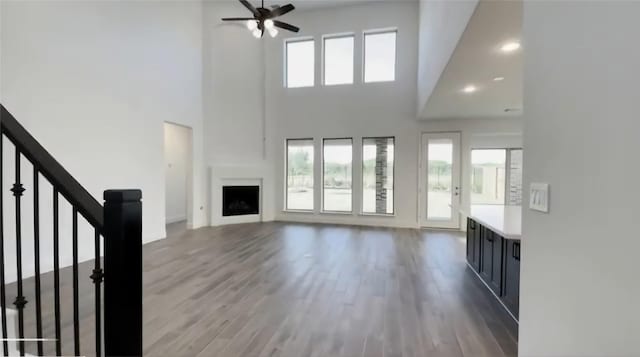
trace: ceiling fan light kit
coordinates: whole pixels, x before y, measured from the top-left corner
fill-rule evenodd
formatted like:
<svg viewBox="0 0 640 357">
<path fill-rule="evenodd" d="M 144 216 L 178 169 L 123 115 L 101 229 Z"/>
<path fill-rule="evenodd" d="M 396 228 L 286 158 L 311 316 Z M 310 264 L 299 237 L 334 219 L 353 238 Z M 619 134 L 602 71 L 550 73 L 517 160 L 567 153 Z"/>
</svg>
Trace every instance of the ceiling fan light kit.
<svg viewBox="0 0 640 357">
<path fill-rule="evenodd" d="M 262 0 L 261 7 L 256 8 L 246 0 L 239 0 L 247 9 L 251 11 L 253 18 L 223 18 L 222 21 L 246 21 L 247 28 L 255 38 L 262 38 L 264 35 L 265 29 L 271 37 L 276 37 L 279 32 L 276 27 L 293 32 L 299 32 L 299 28 L 293 25 L 283 22 L 274 19 L 290 12 L 296 8 L 291 3 L 283 6 L 275 5 L 270 9 L 264 8 L 264 0 Z"/>
</svg>

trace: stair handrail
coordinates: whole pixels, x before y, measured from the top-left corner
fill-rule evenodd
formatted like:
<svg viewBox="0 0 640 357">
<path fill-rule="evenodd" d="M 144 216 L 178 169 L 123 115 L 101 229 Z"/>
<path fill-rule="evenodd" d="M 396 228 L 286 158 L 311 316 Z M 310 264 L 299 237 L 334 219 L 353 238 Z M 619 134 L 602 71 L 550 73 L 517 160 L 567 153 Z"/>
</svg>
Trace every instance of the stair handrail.
<svg viewBox="0 0 640 357">
<path fill-rule="evenodd" d="M 49 153 L 15 118 L 1 103 L 0 106 L 0 130 L 38 170 L 69 202 L 72 206 L 77 207 L 79 213 L 93 226 L 101 232 L 104 230 L 104 210 L 102 205 Z"/>
</svg>

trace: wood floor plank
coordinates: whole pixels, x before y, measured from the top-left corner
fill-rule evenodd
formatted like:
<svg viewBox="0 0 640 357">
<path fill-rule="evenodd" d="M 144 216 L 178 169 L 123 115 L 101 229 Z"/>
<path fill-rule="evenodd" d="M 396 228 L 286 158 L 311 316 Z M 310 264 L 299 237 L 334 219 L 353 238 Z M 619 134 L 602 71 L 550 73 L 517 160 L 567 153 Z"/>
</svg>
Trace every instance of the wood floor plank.
<svg viewBox="0 0 640 357">
<path fill-rule="evenodd" d="M 208 228 L 186 231 L 169 228 L 170 238 L 144 245 L 144 356 L 257 357 L 338 357 L 378 356 L 383 357 L 442 357 L 515 356 L 517 352 L 517 326 L 468 268 L 465 262 L 465 240 L 460 233 L 421 230 L 357 227 L 273 222 Z M 94 353 L 94 290 L 89 278 L 93 262 L 80 264 L 80 311 L 82 352 L 89 357 Z M 71 269 L 64 269 L 61 274 L 63 352 L 73 353 Z M 45 337 L 53 338 L 53 282 L 51 273 L 42 276 L 43 326 Z M 25 311 L 27 337 L 35 337 L 34 306 L 29 302 Z M 25 294 L 30 302 L 34 302 L 33 279 L 26 279 Z M 15 284 L 7 286 L 8 300 L 15 298 Z M 47 342 L 45 352 L 53 355 L 55 345 Z M 35 354 L 35 344 L 27 343 L 27 352 Z"/>
</svg>

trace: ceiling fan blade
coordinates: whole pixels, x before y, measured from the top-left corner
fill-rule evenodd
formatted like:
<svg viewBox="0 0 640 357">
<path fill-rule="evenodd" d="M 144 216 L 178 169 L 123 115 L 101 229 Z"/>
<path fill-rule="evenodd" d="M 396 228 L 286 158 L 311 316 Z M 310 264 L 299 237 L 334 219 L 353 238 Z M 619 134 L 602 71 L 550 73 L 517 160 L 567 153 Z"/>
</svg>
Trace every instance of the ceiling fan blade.
<svg viewBox="0 0 640 357">
<path fill-rule="evenodd" d="M 292 4 L 288 4 L 283 6 L 282 6 L 272 10 L 269 15 L 272 19 L 276 17 L 281 16 L 295 9 L 295 8 Z"/>
<path fill-rule="evenodd" d="M 297 27 L 290 24 L 286 23 L 276 20 L 274 20 L 274 25 L 283 29 L 285 29 L 294 32 L 299 32 L 300 29 Z"/>
<path fill-rule="evenodd" d="M 260 14 L 258 10 L 250 3 L 246 0 L 239 0 L 244 6 L 252 12 L 255 17 L 259 17 Z"/>
<path fill-rule="evenodd" d="M 254 18 L 222 18 L 222 21 L 240 21 L 255 20 Z"/>
</svg>

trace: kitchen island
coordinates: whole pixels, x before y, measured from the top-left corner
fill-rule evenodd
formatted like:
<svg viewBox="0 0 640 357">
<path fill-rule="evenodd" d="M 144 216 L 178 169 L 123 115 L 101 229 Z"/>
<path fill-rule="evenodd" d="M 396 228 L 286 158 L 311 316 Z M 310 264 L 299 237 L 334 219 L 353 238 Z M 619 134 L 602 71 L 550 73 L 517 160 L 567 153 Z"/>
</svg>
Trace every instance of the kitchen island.
<svg viewBox="0 0 640 357">
<path fill-rule="evenodd" d="M 517 322 L 519 313 L 520 257 L 521 229 L 521 206 L 489 205 L 472 205 L 469 211 L 461 212 L 468 216 L 467 223 L 467 263 L 481 280 L 514 318 Z"/>
</svg>

